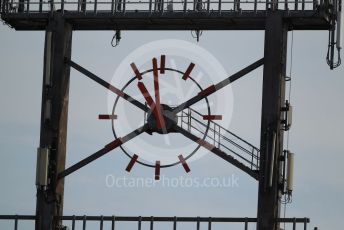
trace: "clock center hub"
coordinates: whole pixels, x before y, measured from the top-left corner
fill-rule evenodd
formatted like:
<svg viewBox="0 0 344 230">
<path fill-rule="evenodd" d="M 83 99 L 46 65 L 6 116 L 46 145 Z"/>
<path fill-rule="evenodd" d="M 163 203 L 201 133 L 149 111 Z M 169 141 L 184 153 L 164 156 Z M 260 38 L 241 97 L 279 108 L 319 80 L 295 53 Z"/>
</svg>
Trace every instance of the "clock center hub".
<svg viewBox="0 0 344 230">
<path fill-rule="evenodd" d="M 149 128 L 150 129 L 146 132 L 150 134 L 154 132 L 162 134 L 167 134 L 173 132 L 174 132 L 173 127 L 178 124 L 177 123 L 178 120 L 177 115 L 172 112 L 172 108 L 169 106 L 165 104 L 162 104 L 160 105 L 162 113 L 164 117 L 165 124 L 165 128 L 166 130 L 161 129 L 157 127 L 157 122 L 155 117 L 153 113 L 148 114 L 147 121 Z M 164 115 L 168 115 L 168 119 L 166 116 Z"/>
</svg>

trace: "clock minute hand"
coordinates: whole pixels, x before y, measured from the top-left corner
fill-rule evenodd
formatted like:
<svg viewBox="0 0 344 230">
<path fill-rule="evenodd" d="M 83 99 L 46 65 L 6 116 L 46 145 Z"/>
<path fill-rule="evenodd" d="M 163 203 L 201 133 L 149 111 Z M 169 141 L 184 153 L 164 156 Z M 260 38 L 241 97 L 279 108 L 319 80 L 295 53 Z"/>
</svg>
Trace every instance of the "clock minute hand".
<svg viewBox="0 0 344 230">
<path fill-rule="evenodd" d="M 159 122 L 158 123 L 158 128 L 166 129 L 165 128 L 165 122 L 162 113 L 160 101 L 159 81 L 158 69 L 157 64 L 157 59 L 155 58 L 152 59 L 153 69 L 154 87 L 155 95 L 155 99 L 156 111 L 158 118 L 157 118 Z"/>
<path fill-rule="evenodd" d="M 179 105 L 173 109 L 173 113 L 177 113 L 187 108 L 203 99 L 208 96 L 228 85 L 238 79 L 250 72 L 254 70 L 264 64 L 264 58 L 262 58 L 243 69 L 214 85 L 212 85 L 207 88 L 203 90 L 195 96 L 183 103 Z"/>
</svg>

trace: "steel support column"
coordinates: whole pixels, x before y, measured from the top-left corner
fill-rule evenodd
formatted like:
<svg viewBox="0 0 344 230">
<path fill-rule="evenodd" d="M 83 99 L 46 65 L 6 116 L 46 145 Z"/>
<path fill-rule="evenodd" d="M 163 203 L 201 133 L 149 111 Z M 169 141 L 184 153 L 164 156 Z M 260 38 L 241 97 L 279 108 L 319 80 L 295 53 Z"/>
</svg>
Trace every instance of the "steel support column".
<svg viewBox="0 0 344 230">
<path fill-rule="evenodd" d="M 63 19 L 59 13 L 55 13 L 46 31 L 44 58 L 44 72 L 42 94 L 41 127 L 40 136 L 40 148 L 45 148 L 49 149 L 49 153 L 48 182 L 47 186 L 37 186 L 37 195 L 36 214 L 37 216 L 35 226 L 35 230 L 57 230 L 61 223 L 60 219 L 54 219 L 53 216 L 61 216 L 63 212 L 63 203 L 64 181 L 57 179 L 57 174 L 65 169 L 66 144 L 67 130 L 67 123 L 69 92 L 69 83 L 70 67 L 64 63 L 65 57 L 71 58 L 72 29 L 70 25 Z"/>
<path fill-rule="evenodd" d="M 261 154 L 260 162 L 258 202 L 258 219 L 257 230 L 275 230 L 279 229 L 279 224 L 275 221 L 279 216 L 280 209 L 281 183 L 282 168 L 280 164 L 280 157 L 283 152 L 283 128 L 281 122 L 282 114 L 281 109 L 285 100 L 285 84 L 286 62 L 287 38 L 287 24 L 283 21 L 281 11 L 270 12 L 270 16 L 266 19 L 264 60 L 263 82 L 262 105 L 261 134 L 260 154 Z"/>
</svg>

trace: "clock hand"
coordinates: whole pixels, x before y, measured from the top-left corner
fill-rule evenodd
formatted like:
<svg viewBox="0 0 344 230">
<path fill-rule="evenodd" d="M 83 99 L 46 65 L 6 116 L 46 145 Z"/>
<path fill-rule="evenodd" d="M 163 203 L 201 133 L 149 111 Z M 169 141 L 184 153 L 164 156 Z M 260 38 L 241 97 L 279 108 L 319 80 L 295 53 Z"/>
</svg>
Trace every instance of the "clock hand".
<svg viewBox="0 0 344 230">
<path fill-rule="evenodd" d="M 154 84 L 155 98 L 155 102 L 158 119 L 159 120 L 158 124 L 158 128 L 163 129 L 166 131 L 165 123 L 162 113 L 160 102 L 159 82 L 159 80 L 157 63 L 157 59 L 155 58 L 152 59 L 153 69 Z"/>
<path fill-rule="evenodd" d="M 156 105 L 153 100 L 143 82 L 138 82 L 138 87 L 143 95 L 149 107 L 150 107 L 153 114 L 157 122 L 157 126 L 158 128 L 162 128 L 165 124 L 163 118 L 159 116 L 159 113 L 157 109 Z"/>
<path fill-rule="evenodd" d="M 146 124 L 126 135 L 121 138 L 118 138 L 106 145 L 106 146 L 95 153 L 87 157 L 75 164 L 66 169 L 58 174 L 58 179 L 61 179 L 86 165 L 99 158 L 130 140 L 141 134 L 147 130 L 148 128 L 148 124 Z"/>
<path fill-rule="evenodd" d="M 187 108 L 203 99 L 208 96 L 228 85 L 243 76 L 261 66 L 264 62 L 264 58 L 263 58 L 259 60 L 250 65 L 234 74 L 216 84 L 217 85 L 212 85 L 198 93 L 198 94 L 190 99 L 179 105 L 172 110 L 175 114 Z"/>
<path fill-rule="evenodd" d="M 114 86 L 100 78 L 94 74 L 82 67 L 76 63 L 69 59 L 64 60 L 67 64 L 94 81 L 113 92 L 120 97 L 128 101 L 137 107 L 141 109 L 146 112 L 149 112 L 150 110 L 149 108 L 140 102 L 136 100 L 130 96 Z"/>
</svg>

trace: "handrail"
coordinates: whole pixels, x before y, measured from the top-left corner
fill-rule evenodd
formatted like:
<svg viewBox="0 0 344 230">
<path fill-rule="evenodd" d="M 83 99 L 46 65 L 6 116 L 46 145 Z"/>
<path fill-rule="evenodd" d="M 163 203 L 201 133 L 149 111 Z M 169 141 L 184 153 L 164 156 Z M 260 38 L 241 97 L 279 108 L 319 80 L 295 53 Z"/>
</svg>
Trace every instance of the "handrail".
<svg viewBox="0 0 344 230">
<path fill-rule="evenodd" d="M 249 165 L 252 170 L 259 170 L 259 156 L 260 150 L 256 147 L 223 127 L 216 123 L 212 121 L 208 121 L 204 124 L 201 120 L 203 115 L 196 111 L 191 108 L 188 108 L 188 111 L 182 111 L 181 115 L 179 115 L 180 119 L 180 125 L 186 124 L 190 131 L 194 130 L 204 135 L 207 128 L 208 128 L 208 132 L 206 138 L 215 143 L 213 144 L 219 148 L 219 149 L 223 148 L 227 151 L 229 151 L 237 157 L 238 157 Z M 228 143 L 232 147 L 229 147 L 223 143 Z M 199 124 L 202 128 L 198 127 L 194 124 Z M 199 119 L 195 118 L 194 115 L 199 116 Z M 210 122 L 209 129 L 207 123 Z M 184 118 L 188 118 L 186 122 Z M 239 154 L 241 153 L 245 153 L 245 155 Z M 234 140 L 229 137 L 234 137 Z"/>
<path fill-rule="evenodd" d="M 179 0 L 175 1 L 163 0 L 159 1 L 145 0 L 126 0 L 122 1 L 106 0 L 99 1 L 97 0 L 85 1 L 85 7 L 80 11 L 80 1 L 74 0 L 69 1 L 67 0 L 48 1 L 34 0 L 0 0 L 0 13 L 45 13 L 59 10 L 63 12 L 84 12 L 96 14 L 102 12 L 107 12 L 112 14 L 126 11 L 149 12 L 182 12 L 186 13 L 191 12 L 198 12 L 202 13 L 207 12 L 234 12 L 249 11 L 256 12 L 260 10 L 269 10 L 271 3 L 267 0 L 263 1 L 255 0 L 201 0 L 202 6 L 196 8 L 194 7 L 196 0 Z M 296 11 L 317 10 L 320 5 L 321 4 L 325 5 L 324 0 L 319 3 L 315 0 L 294 0 L 292 1 L 285 0 L 277 2 L 278 3 L 273 10 L 294 10 Z M 134 9 L 117 9 L 118 4 L 132 8 Z M 161 7 L 153 7 L 156 5 L 162 3 Z"/>
<path fill-rule="evenodd" d="M 100 230 L 104 230 L 104 222 L 112 222 L 111 229 L 115 229 L 115 222 L 138 222 L 138 229 L 141 229 L 142 222 L 150 222 L 150 229 L 154 229 L 154 222 L 168 222 L 173 223 L 173 229 L 177 229 L 177 223 L 184 223 L 189 222 L 196 223 L 195 229 L 199 229 L 200 223 L 208 223 L 208 229 L 211 229 L 212 224 L 221 223 L 243 223 L 243 229 L 248 230 L 248 225 L 251 224 L 257 223 L 258 218 L 242 217 L 176 217 L 178 216 L 170 217 L 139 216 L 117 216 L 113 215 L 109 216 L 94 216 L 78 215 L 80 216 L 73 215 L 65 216 L 55 217 L 56 219 L 66 221 L 71 221 L 71 229 L 74 230 L 77 221 L 82 222 L 83 229 L 86 229 L 86 223 L 89 221 L 93 221 L 99 222 Z M 14 229 L 18 230 L 18 224 L 19 220 L 31 220 L 33 221 L 37 219 L 35 215 L 0 215 L 0 220 L 10 220 L 14 221 Z M 297 224 L 303 224 L 303 229 L 307 229 L 307 225 L 310 221 L 310 219 L 306 217 L 302 218 L 297 218 L 277 218 L 276 221 L 278 223 L 287 223 L 292 224 L 294 230 L 295 230 Z M 66 226 L 61 226 L 61 229 L 70 229 Z M 64 225 L 67 223 L 63 223 Z"/>
<path fill-rule="evenodd" d="M 251 165 L 251 169 L 253 168 L 252 166 L 254 166 L 257 170 L 259 166 L 252 161 L 250 161 L 239 154 L 233 150 L 228 147 L 224 145 L 220 142 L 221 143 L 216 143 L 221 146 L 223 146 L 222 147 L 236 155 L 238 157 L 245 161 L 249 164 Z M 244 149 L 244 148 L 240 146 L 234 142 L 220 134 L 221 137 L 225 140 L 238 147 L 239 148 Z M 203 132 L 196 127 L 194 125 L 190 124 L 191 127 L 196 130 L 202 134 L 204 134 Z M 245 149 L 246 152 L 250 154 L 255 160 L 259 158 L 256 155 L 251 155 L 253 153 L 249 152 Z M 206 137 L 208 138 L 216 142 L 216 141 L 213 137 L 209 136 Z M 214 131 L 215 130 L 210 127 L 209 128 L 210 131 Z M 194 119 L 196 121 L 200 123 L 201 124 L 198 120 Z M 186 121 L 185 124 L 187 124 Z"/>
</svg>

